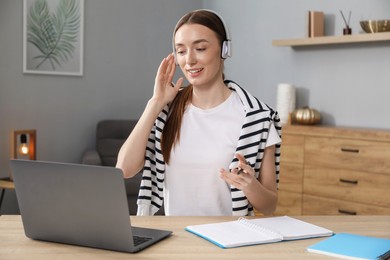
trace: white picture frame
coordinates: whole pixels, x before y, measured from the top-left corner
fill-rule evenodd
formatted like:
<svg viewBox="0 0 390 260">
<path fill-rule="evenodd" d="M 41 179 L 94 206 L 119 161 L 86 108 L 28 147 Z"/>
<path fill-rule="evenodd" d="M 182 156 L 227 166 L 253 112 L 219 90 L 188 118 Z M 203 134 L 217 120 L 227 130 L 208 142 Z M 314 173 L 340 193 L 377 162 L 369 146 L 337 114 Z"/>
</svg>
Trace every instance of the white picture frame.
<svg viewBox="0 0 390 260">
<path fill-rule="evenodd" d="M 23 73 L 55 75 L 83 76 L 84 20 L 84 0 L 23 0 Z"/>
</svg>

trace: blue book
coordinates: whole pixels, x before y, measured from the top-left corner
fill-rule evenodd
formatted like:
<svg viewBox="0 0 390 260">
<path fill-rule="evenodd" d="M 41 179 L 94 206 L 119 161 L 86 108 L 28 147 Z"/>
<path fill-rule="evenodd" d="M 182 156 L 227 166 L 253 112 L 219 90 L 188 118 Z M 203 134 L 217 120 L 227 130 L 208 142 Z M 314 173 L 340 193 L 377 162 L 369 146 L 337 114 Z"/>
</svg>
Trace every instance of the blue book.
<svg viewBox="0 0 390 260">
<path fill-rule="evenodd" d="M 358 235 L 354 234 L 342 233 L 338 233 L 333 236 L 328 238 L 308 247 L 306 251 L 316 253 L 342 258 L 349 259 L 386 259 L 390 258 L 390 238 L 382 238 Z"/>
</svg>

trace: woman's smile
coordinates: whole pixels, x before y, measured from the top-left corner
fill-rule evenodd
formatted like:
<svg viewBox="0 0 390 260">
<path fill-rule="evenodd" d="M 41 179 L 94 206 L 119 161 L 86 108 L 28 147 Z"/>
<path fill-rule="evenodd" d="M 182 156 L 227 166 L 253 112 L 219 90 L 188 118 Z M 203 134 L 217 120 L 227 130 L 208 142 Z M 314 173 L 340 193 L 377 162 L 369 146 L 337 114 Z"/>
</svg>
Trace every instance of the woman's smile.
<svg viewBox="0 0 390 260">
<path fill-rule="evenodd" d="M 187 69 L 187 71 L 190 75 L 191 77 L 195 77 L 199 76 L 204 69 L 202 68 L 195 68 L 193 69 Z"/>
</svg>

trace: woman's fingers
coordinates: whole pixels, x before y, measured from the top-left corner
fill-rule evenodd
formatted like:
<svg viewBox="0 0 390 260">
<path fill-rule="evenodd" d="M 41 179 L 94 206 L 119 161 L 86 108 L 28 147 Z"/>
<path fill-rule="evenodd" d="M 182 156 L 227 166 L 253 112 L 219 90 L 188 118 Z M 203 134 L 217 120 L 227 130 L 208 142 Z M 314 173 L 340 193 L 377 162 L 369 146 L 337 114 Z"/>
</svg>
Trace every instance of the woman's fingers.
<svg viewBox="0 0 390 260">
<path fill-rule="evenodd" d="M 168 57 L 168 67 L 166 72 L 167 76 L 167 82 L 171 83 L 173 79 L 176 69 L 176 65 L 174 59 L 173 54 L 170 54 Z"/>
<path fill-rule="evenodd" d="M 246 161 L 245 157 L 240 154 L 241 153 L 237 153 L 236 152 L 235 157 L 239 160 L 238 169 L 236 173 L 238 175 L 245 173 L 254 174 L 254 171 L 251 166 L 249 162 L 247 161 Z"/>
<path fill-rule="evenodd" d="M 173 87 L 177 90 L 179 90 L 181 88 L 184 81 L 184 78 L 182 77 L 180 77 L 176 82 Z"/>
<path fill-rule="evenodd" d="M 251 165 L 246 161 L 245 157 L 238 153 L 236 153 L 235 156 L 239 161 L 237 167 L 237 168 L 232 169 L 230 172 L 223 169 L 220 170 L 220 177 L 224 180 L 229 184 L 232 185 L 238 189 L 243 190 L 244 190 L 251 185 L 255 179 L 255 172 Z"/>
<path fill-rule="evenodd" d="M 161 80 L 161 77 L 165 74 L 167 63 L 167 58 L 164 58 L 161 62 L 158 69 L 156 77 L 156 80 Z"/>
<path fill-rule="evenodd" d="M 235 169 L 231 172 L 227 171 L 224 169 L 220 169 L 219 174 L 221 178 L 229 184 L 232 185 L 238 189 L 242 189 L 246 186 L 246 182 L 244 179 L 244 177 L 233 173 L 238 170 L 236 169 Z"/>
<path fill-rule="evenodd" d="M 165 85 L 171 82 L 173 78 L 175 71 L 174 61 L 172 53 L 171 55 L 170 53 L 167 57 L 162 60 L 158 69 L 156 79 L 161 85 Z"/>
</svg>

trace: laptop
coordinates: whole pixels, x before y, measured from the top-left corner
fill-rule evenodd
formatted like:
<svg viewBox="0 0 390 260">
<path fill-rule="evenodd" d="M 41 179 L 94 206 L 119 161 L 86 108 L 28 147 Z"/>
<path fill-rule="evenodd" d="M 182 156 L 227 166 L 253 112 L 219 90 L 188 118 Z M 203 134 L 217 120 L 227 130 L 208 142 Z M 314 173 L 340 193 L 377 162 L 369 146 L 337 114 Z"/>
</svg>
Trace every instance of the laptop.
<svg viewBox="0 0 390 260">
<path fill-rule="evenodd" d="M 127 199 L 122 171 L 113 167 L 109 167 L 49 162 L 25 160 L 10 160 L 14 180 L 16 193 L 25 233 L 31 239 L 76 245 L 130 253 L 137 252 L 171 235 L 171 231 L 131 226 Z"/>
</svg>

